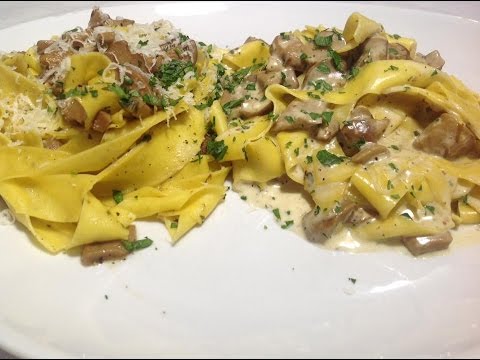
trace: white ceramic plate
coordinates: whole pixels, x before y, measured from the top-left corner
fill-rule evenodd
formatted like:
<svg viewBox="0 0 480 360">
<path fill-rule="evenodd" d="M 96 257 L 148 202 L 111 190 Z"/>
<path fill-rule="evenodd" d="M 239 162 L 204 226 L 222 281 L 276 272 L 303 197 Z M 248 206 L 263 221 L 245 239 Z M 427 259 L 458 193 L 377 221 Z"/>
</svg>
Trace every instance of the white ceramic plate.
<svg viewBox="0 0 480 360">
<path fill-rule="evenodd" d="M 159 224 L 142 224 L 139 233 L 155 239 L 155 247 L 137 254 L 124 263 L 88 268 L 81 267 L 78 258 L 61 255 L 53 257 L 40 250 L 23 230 L 14 226 L 1 228 L 0 275 L 0 347 L 21 356 L 125 357 L 134 356 L 261 357 L 374 356 L 480 356 L 480 285 L 477 277 L 480 266 L 480 246 L 461 247 L 442 256 L 418 259 L 392 252 L 355 255 L 327 252 L 276 226 L 270 213 L 252 209 L 234 193 L 229 193 L 226 202 L 218 207 L 202 227 L 194 230 L 174 248 L 168 244 L 166 231 Z M 342 27 L 351 11 L 359 11 L 384 24 L 388 32 L 416 38 L 421 52 L 439 49 L 447 62 L 445 70 L 456 75 L 474 89 L 480 90 L 478 38 L 480 27 L 475 21 L 424 12 L 362 5 L 313 3 L 277 3 L 271 4 L 204 3 L 124 6 L 104 9 L 109 13 L 145 22 L 165 17 L 196 39 L 231 47 L 242 43 L 249 34 L 271 41 L 278 32 L 320 23 Z M 39 39 L 45 39 L 77 25 L 85 26 L 90 12 L 86 11 L 28 23 L 0 31 L 0 48 L 5 51 L 26 48 Z M 358 280 L 355 286 L 348 281 L 349 276 Z"/>
</svg>

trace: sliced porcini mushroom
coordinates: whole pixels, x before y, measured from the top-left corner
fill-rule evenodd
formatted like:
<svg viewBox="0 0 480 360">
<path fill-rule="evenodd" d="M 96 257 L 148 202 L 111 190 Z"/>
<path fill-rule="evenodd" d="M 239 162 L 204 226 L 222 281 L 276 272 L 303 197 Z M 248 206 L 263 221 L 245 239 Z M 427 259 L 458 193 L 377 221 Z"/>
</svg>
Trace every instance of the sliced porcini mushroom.
<svg viewBox="0 0 480 360">
<path fill-rule="evenodd" d="M 101 110 L 96 115 L 93 121 L 92 125 L 92 129 L 96 131 L 101 133 L 105 133 L 108 129 L 112 121 L 111 115 L 108 112 Z"/>
<path fill-rule="evenodd" d="M 111 61 L 115 62 L 119 64 L 124 64 L 126 63 L 135 65 L 141 67 L 145 65 L 145 60 L 141 54 L 135 54 L 131 52 L 127 41 L 123 40 L 118 40 L 120 41 L 115 41 L 110 44 L 106 50 L 105 55 L 109 57 Z"/>
<path fill-rule="evenodd" d="M 299 84 L 295 71 L 291 68 L 281 68 L 281 70 L 274 72 L 260 71 L 262 72 L 257 73 L 257 80 L 260 86 L 264 89 L 270 85 L 274 84 L 278 84 L 283 85 L 288 88 L 294 89 L 298 88 Z"/>
<path fill-rule="evenodd" d="M 39 56 L 39 61 L 41 66 L 45 69 L 51 69 L 57 67 L 62 62 L 64 58 L 68 56 L 68 53 L 64 51 L 58 50 L 57 51 L 47 52 L 49 53 L 44 52 L 43 54 Z"/>
<path fill-rule="evenodd" d="M 388 40 L 384 34 L 376 33 L 369 38 L 362 44 L 361 48 L 361 54 L 357 60 L 354 66 L 359 67 L 371 62 L 381 60 L 386 60 L 388 53 Z"/>
<path fill-rule="evenodd" d="M 280 115 L 276 122 L 272 125 L 271 132 L 276 133 L 281 131 L 298 130 L 308 130 L 315 126 L 318 126 L 322 124 L 322 118 L 312 117 L 311 114 L 321 114 L 327 110 L 327 103 L 316 99 L 310 99 L 303 101 L 297 99 L 292 101 Z"/>
<path fill-rule="evenodd" d="M 90 266 L 96 264 L 100 264 L 106 261 L 122 260 L 126 258 L 130 254 L 123 245 L 121 241 L 110 241 L 106 242 L 96 243 L 85 245 L 83 248 L 81 259 L 82 265 L 86 266 Z M 130 225 L 129 228 L 129 234 L 128 241 L 136 241 L 136 229 L 134 225 Z"/>
<path fill-rule="evenodd" d="M 59 148 L 63 145 L 61 141 L 57 139 L 49 137 L 49 138 L 43 140 L 43 144 L 44 148 L 52 150 L 55 150 Z"/>
<path fill-rule="evenodd" d="M 37 54 L 39 55 L 43 55 L 46 49 L 55 43 L 55 41 L 51 40 L 41 40 L 36 43 L 37 48 Z"/>
<path fill-rule="evenodd" d="M 389 154 L 389 151 L 387 147 L 374 143 L 368 143 L 361 147 L 359 152 L 352 156 L 351 160 L 355 163 L 364 164 L 370 161 L 374 160 L 378 160 L 379 158 Z"/>
<path fill-rule="evenodd" d="M 443 250 L 448 248 L 453 239 L 450 232 L 448 231 L 445 233 L 427 236 L 407 237 L 403 237 L 402 241 L 407 248 L 414 256 L 418 256 L 427 253 Z"/>
<path fill-rule="evenodd" d="M 350 215 L 346 218 L 345 223 L 350 224 L 354 226 L 358 225 L 374 218 L 374 216 L 369 212 L 363 208 L 361 207 L 356 207 L 355 209 L 351 211 Z"/>
<path fill-rule="evenodd" d="M 450 160 L 456 159 L 462 156 L 478 157 L 480 155 L 479 150 L 479 143 L 472 131 L 453 114 L 443 113 L 439 118 L 428 125 L 418 137 L 414 140 L 413 145 L 416 149 L 432 154 L 440 156 Z"/>
<path fill-rule="evenodd" d="M 301 56 L 304 47 L 302 42 L 294 36 L 277 35 L 274 39 L 271 45 L 271 53 L 276 55 L 281 59 L 284 66 L 293 68 L 296 71 L 303 72 L 306 68 L 306 64 L 303 60 Z"/>
<path fill-rule="evenodd" d="M 129 104 L 122 104 L 122 105 L 130 114 L 136 118 L 140 118 L 143 119 L 153 115 L 153 109 L 149 106 L 139 97 L 132 97 L 128 103 Z"/>
<path fill-rule="evenodd" d="M 305 214 L 302 219 L 302 225 L 308 240 L 317 243 L 323 243 L 328 239 L 329 239 L 336 229 L 339 224 L 345 221 L 356 207 L 354 203 L 350 203 L 341 206 L 341 211 L 325 213 L 317 208 Z"/>
<path fill-rule="evenodd" d="M 96 41 L 100 49 L 101 48 L 108 48 L 115 40 L 116 36 L 114 32 L 106 31 L 107 32 L 98 33 L 96 37 Z"/>
<path fill-rule="evenodd" d="M 336 70 L 331 61 L 324 61 L 315 64 L 309 68 L 305 74 L 302 86 L 302 89 L 307 90 L 315 90 L 315 83 L 321 80 L 326 82 L 331 85 L 334 90 L 345 85 L 346 80 L 342 72 Z M 329 72 L 326 72 L 328 67 Z"/>
<path fill-rule="evenodd" d="M 126 73 L 130 78 L 132 80 L 130 85 L 128 85 L 129 90 L 134 90 L 138 91 L 140 95 L 151 94 L 152 90 L 149 85 L 150 76 L 137 66 L 130 64 L 125 64 Z"/>
<path fill-rule="evenodd" d="M 440 70 L 442 69 L 445 63 L 445 61 L 437 50 L 435 50 L 426 55 L 420 54 L 422 53 L 417 53 L 414 60 L 417 62 L 423 63 Z"/>
<path fill-rule="evenodd" d="M 91 14 L 88 26 L 88 28 L 94 28 L 100 26 L 125 26 L 135 24 L 134 20 L 117 18 L 116 20 L 111 19 L 109 15 L 102 12 L 98 7 L 94 7 Z"/>
<path fill-rule="evenodd" d="M 316 139 L 324 141 L 328 141 L 332 139 L 337 133 L 340 129 L 340 127 L 339 123 L 335 120 L 331 120 L 328 124 L 320 126 L 314 135 Z"/>
<path fill-rule="evenodd" d="M 337 139 L 344 152 L 348 156 L 353 156 L 360 150 L 360 146 L 368 142 L 376 142 L 382 135 L 388 125 L 388 120 L 385 119 L 381 120 L 375 120 L 368 109 L 363 106 L 358 106 L 350 113 L 350 120 L 346 121 L 342 129 L 337 134 Z"/>
<path fill-rule="evenodd" d="M 410 55 L 409 51 L 405 47 L 400 44 L 396 43 L 392 44 L 388 44 L 388 48 L 387 57 L 390 60 L 406 60 L 410 59 Z"/>
<path fill-rule="evenodd" d="M 180 44 L 176 49 L 167 52 L 170 58 L 179 60 L 184 61 L 191 61 L 194 65 L 197 61 L 198 55 L 198 51 L 197 46 L 195 40 L 190 39 Z"/>
<path fill-rule="evenodd" d="M 61 112 L 65 121 L 76 123 L 82 125 L 86 122 L 87 118 L 87 114 L 84 108 L 78 99 L 71 98 L 64 101 L 61 105 Z"/>
</svg>

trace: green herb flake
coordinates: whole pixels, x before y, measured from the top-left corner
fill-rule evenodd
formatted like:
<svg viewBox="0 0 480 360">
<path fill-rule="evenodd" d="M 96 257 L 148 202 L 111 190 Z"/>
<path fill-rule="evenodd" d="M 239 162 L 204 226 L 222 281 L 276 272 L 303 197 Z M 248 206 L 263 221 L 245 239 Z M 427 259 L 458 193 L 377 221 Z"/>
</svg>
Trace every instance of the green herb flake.
<svg viewBox="0 0 480 360">
<path fill-rule="evenodd" d="M 404 213 L 400 214 L 400 215 L 410 220 L 413 220 L 411 216 L 407 213 Z"/>
<path fill-rule="evenodd" d="M 338 70 L 342 70 L 343 61 L 340 55 L 335 51 L 331 49 L 328 49 L 328 55 L 331 57 L 335 67 Z"/>
<path fill-rule="evenodd" d="M 390 163 L 388 164 L 390 168 L 396 172 L 400 171 L 399 170 L 395 164 L 394 163 Z"/>
<path fill-rule="evenodd" d="M 147 248 L 153 244 L 153 241 L 147 237 L 144 237 L 146 238 L 140 240 L 134 241 L 122 241 L 123 246 L 128 252 L 132 253 L 132 252 Z"/>
<path fill-rule="evenodd" d="M 432 215 L 435 214 L 435 207 L 430 205 L 426 205 L 423 207 L 427 210 L 426 211 L 428 210 Z"/>
<path fill-rule="evenodd" d="M 314 43 L 319 47 L 328 47 L 332 45 L 333 39 L 333 35 L 327 36 L 322 36 L 319 34 L 317 34 L 314 39 Z"/>
<path fill-rule="evenodd" d="M 395 150 L 399 151 L 401 149 L 396 145 L 392 145 L 389 147 Z"/>
<path fill-rule="evenodd" d="M 393 34 L 392 36 L 397 40 L 401 38 L 401 36 L 397 34 Z"/>
<path fill-rule="evenodd" d="M 436 69 L 432 72 L 431 76 L 434 76 L 438 74 L 438 71 Z"/>
<path fill-rule="evenodd" d="M 292 220 L 287 220 L 289 221 L 284 221 L 286 222 L 282 225 L 281 226 L 282 229 L 286 229 L 290 227 L 294 224 L 294 221 Z"/>
<path fill-rule="evenodd" d="M 121 203 L 124 200 L 122 191 L 118 190 L 112 190 L 112 195 L 115 202 L 117 204 Z"/>
<path fill-rule="evenodd" d="M 293 124 L 295 121 L 295 119 L 291 116 L 285 116 L 285 120 L 290 124 Z"/>
<path fill-rule="evenodd" d="M 178 222 L 171 222 L 170 228 L 173 229 L 179 228 L 178 227 Z"/>
<path fill-rule="evenodd" d="M 90 90 L 90 94 L 93 98 L 97 98 L 98 96 L 98 90 L 97 90 L 93 89 L 95 90 Z"/>
<path fill-rule="evenodd" d="M 330 124 L 331 121 L 334 113 L 329 111 L 325 111 L 324 113 L 323 111 L 321 115 L 323 120 L 326 124 Z"/>
<path fill-rule="evenodd" d="M 146 40 L 144 41 L 140 40 L 138 43 L 139 47 L 143 47 L 147 45 L 149 41 L 150 40 Z"/>
<path fill-rule="evenodd" d="M 349 277 L 348 279 L 351 283 L 355 285 L 357 281 L 357 279 Z"/>
<path fill-rule="evenodd" d="M 399 200 L 400 199 L 400 195 L 396 194 L 394 194 L 390 195 L 391 198 L 395 200 Z"/>
<path fill-rule="evenodd" d="M 252 91 L 256 90 L 256 84 L 254 83 L 249 83 L 248 85 L 247 83 L 246 90 Z"/>
<path fill-rule="evenodd" d="M 276 208 L 272 210 L 273 213 L 278 220 L 282 219 L 281 218 L 280 212 L 278 208 Z"/>
<path fill-rule="evenodd" d="M 398 50 L 394 49 L 396 48 L 389 47 L 388 49 L 388 53 L 392 55 L 398 55 Z"/>
<path fill-rule="evenodd" d="M 159 80 L 163 87 L 167 88 L 181 79 L 189 72 L 195 72 L 195 69 L 193 63 L 188 61 L 182 61 L 174 59 L 161 65 L 160 69 L 154 74 Z"/>
<path fill-rule="evenodd" d="M 298 158 L 299 154 L 299 148 L 295 148 L 294 150 L 295 156 L 297 156 Z"/>
<path fill-rule="evenodd" d="M 244 102 L 244 98 L 239 98 L 241 99 L 232 100 L 226 103 L 222 106 L 224 111 L 227 115 L 231 113 L 232 109 L 233 109 L 240 106 Z"/>
<path fill-rule="evenodd" d="M 393 182 L 392 184 L 391 180 L 388 180 L 387 185 L 387 190 L 392 190 L 394 187 Z"/>
<path fill-rule="evenodd" d="M 308 55 L 304 53 L 303 52 L 300 56 L 300 60 L 304 62 L 305 61 L 308 59 Z"/>
<path fill-rule="evenodd" d="M 286 143 L 285 148 L 287 149 L 291 147 L 292 143 L 292 141 L 290 141 Z"/>
<path fill-rule="evenodd" d="M 245 201 L 247 200 L 247 196 L 244 195 L 243 194 L 240 198 Z"/>
<path fill-rule="evenodd" d="M 357 67 L 353 66 L 350 70 L 346 78 L 348 80 L 355 78 L 359 73 L 360 71 L 361 70 Z"/>
<path fill-rule="evenodd" d="M 222 160 L 227 152 L 228 148 L 229 147 L 225 145 L 224 140 L 220 140 L 222 141 L 208 141 L 207 144 L 207 153 L 213 156 L 217 161 Z"/>
<path fill-rule="evenodd" d="M 321 79 L 319 80 L 318 80 L 310 82 L 310 84 L 314 86 L 314 89 L 320 91 L 322 95 L 326 92 L 328 91 L 332 91 L 333 89 L 333 88 L 329 83 L 322 79 Z M 308 95 L 310 96 L 310 92 Z"/>
<path fill-rule="evenodd" d="M 308 164 L 311 164 L 313 161 L 313 157 L 311 156 L 306 156 L 306 160 L 304 161 Z"/>
<path fill-rule="evenodd" d="M 330 71 L 331 73 L 329 66 L 324 63 L 320 63 L 316 68 L 318 71 L 324 74 L 330 74 Z"/>
<path fill-rule="evenodd" d="M 400 69 L 397 66 L 391 65 L 385 70 L 384 71 L 384 72 L 393 71 L 397 71 Z"/>
<path fill-rule="evenodd" d="M 344 157 L 340 157 L 327 151 L 328 150 L 320 150 L 317 154 L 316 156 L 322 165 L 327 166 L 329 167 L 333 165 L 342 163 L 344 161 Z"/>
</svg>

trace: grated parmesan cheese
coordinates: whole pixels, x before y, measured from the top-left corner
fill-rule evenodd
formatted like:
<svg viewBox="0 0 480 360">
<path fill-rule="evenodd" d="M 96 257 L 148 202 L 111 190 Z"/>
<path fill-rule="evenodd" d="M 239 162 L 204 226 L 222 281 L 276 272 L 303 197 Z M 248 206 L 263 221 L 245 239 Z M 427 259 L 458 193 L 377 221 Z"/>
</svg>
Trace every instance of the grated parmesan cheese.
<svg viewBox="0 0 480 360">
<path fill-rule="evenodd" d="M 33 133 L 43 135 L 53 132 L 62 126 L 60 119 L 46 109 L 42 108 L 41 99 L 36 103 L 32 102 L 30 98 L 25 95 L 21 94 L 14 97 L 5 97 L 0 92 L 0 132 L 12 140 L 16 140 L 12 145 L 19 145 L 23 144 L 22 138 L 25 133 Z"/>
</svg>

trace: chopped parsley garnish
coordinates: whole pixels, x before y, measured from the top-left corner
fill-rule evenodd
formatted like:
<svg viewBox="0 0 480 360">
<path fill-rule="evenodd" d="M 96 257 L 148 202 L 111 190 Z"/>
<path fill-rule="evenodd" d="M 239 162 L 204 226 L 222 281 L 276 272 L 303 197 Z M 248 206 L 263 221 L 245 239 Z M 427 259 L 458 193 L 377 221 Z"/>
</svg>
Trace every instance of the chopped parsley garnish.
<svg viewBox="0 0 480 360">
<path fill-rule="evenodd" d="M 90 95 L 94 98 L 98 97 L 98 90 L 93 89 L 95 90 L 90 90 Z"/>
<path fill-rule="evenodd" d="M 130 103 L 131 95 L 126 92 L 123 88 L 116 84 L 109 84 L 106 89 L 113 92 L 114 93 L 119 97 L 121 103 L 126 104 Z"/>
<path fill-rule="evenodd" d="M 353 79 L 354 78 L 359 74 L 360 70 L 358 67 L 353 66 L 350 70 L 346 77 L 347 80 Z"/>
<path fill-rule="evenodd" d="M 392 180 L 388 180 L 387 185 L 387 190 L 390 190 L 394 188 L 394 186 L 392 182 L 390 181 Z"/>
<path fill-rule="evenodd" d="M 229 147 L 225 145 L 224 140 L 220 140 L 222 141 L 208 141 L 207 146 L 207 153 L 211 155 L 217 160 L 222 160 L 224 157 Z"/>
<path fill-rule="evenodd" d="M 438 74 L 438 71 L 436 70 L 434 70 L 431 75 L 432 76 L 434 76 Z"/>
<path fill-rule="evenodd" d="M 304 53 L 303 52 L 300 56 L 300 60 L 303 61 L 307 60 L 308 59 L 308 55 Z"/>
<path fill-rule="evenodd" d="M 282 38 L 282 39 L 287 40 L 291 39 L 290 38 L 289 34 L 285 33 L 286 32 L 281 32 L 280 35 Z"/>
<path fill-rule="evenodd" d="M 391 198 L 395 200 L 399 200 L 400 199 L 400 195 L 396 194 L 394 194 L 390 195 Z"/>
<path fill-rule="evenodd" d="M 89 91 L 88 90 L 86 87 L 76 87 L 64 93 L 59 96 L 59 99 L 64 99 L 72 97 L 79 97 L 87 95 Z"/>
<path fill-rule="evenodd" d="M 313 161 L 313 157 L 311 156 L 306 156 L 306 162 L 307 164 L 311 164 Z"/>
<path fill-rule="evenodd" d="M 333 165 L 342 163 L 344 160 L 344 158 L 331 153 L 326 150 L 320 150 L 317 154 L 316 156 L 320 163 L 325 166 L 329 166 L 329 167 Z"/>
<path fill-rule="evenodd" d="M 398 40 L 401 36 L 397 34 L 393 34 L 392 36 L 396 39 Z"/>
<path fill-rule="evenodd" d="M 291 116 L 285 116 L 285 120 L 290 124 L 293 124 L 295 121 L 295 119 Z"/>
<path fill-rule="evenodd" d="M 400 171 L 399 170 L 395 164 L 394 163 L 390 163 L 388 164 L 390 168 L 396 172 Z"/>
<path fill-rule="evenodd" d="M 194 65 L 189 61 L 182 61 L 174 59 L 169 62 L 162 64 L 158 72 L 155 73 L 155 75 L 160 81 L 163 87 L 167 88 L 169 87 L 180 79 L 181 79 L 189 72 L 195 72 Z"/>
<path fill-rule="evenodd" d="M 145 41 L 140 40 L 138 43 L 139 46 L 142 47 L 146 46 L 148 44 L 149 40 L 145 40 Z"/>
<path fill-rule="evenodd" d="M 336 69 L 341 71 L 343 66 L 343 61 L 341 57 L 337 52 L 332 49 L 328 49 L 328 55 L 332 58 L 334 65 Z"/>
<path fill-rule="evenodd" d="M 414 132 L 413 130 L 413 134 L 416 136 L 419 136 L 420 134 L 420 132 L 416 130 Z"/>
<path fill-rule="evenodd" d="M 321 63 L 316 67 L 318 71 L 325 74 L 329 74 L 331 72 L 329 67 L 325 63 Z"/>
<path fill-rule="evenodd" d="M 181 42 L 184 42 L 188 40 L 189 38 L 190 37 L 182 33 L 179 33 L 179 37 Z"/>
<path fill-rule="evenodd" d="M 273 209 L 272 211 L 276 218 L 280 220 L 281 218 L 280 212 L 278 208 Z"/>
<path fill-rule="evenodd" d="M 146 238 L 140 240 L 134 241 L 122 241 L 122 244 L 125 249 L 130 253 L 136 251 L 147 248 L 153 244 L 153 241 L 147 237 L 144 237 Z"/>
<path fill-rule="evenodd" d="M 343 210 L 341 206 L 340 205 L 336 205 L 334 209 L 334 213 L 336 214 L 340 214 L 342 211 Z"/>
<path fill-rule="evenodd" d="M 244 98 L 239 98 L 241 99 L 232 100 L 226 103 L 222 106 L 224 111 L 228 116 L 234 108 L 241 106 L 241 105 L 244 101 Z"/>
<path fill-rule="evenodd" d="M 357 281 L 357 279 L 349 277 L 348 279 L 351 283 L 355 285 Z"/>
<path fill-rule="evenodd" d="M 314 210 L 314 215 L 316 216 L 320 213 L 320 209 L 321 210 L 319 206 L 316 206 Z"/>
<path fill-rule="evenodd" d="M 320 96 L 316 94 L 315 94 L 312 92 L 307 92 L 307 94 L 310 98 L 319 99 L 320 99 Z"/>
<path fill-rule="evenodd" d="M 172 222 L 170 226 L 171 229 L 175 229 L 178 228 L 178 222 Z"/>
<path fill-rule="evenodd" d="M 285 146 L 287 149 L 290 148 L 291 144 L 292 146 L 292 141 L 288 141 L 290 142 L 287 142 Z"/>
<path fill-rule="evenodd" d="M 314 81 L 313 81 L 310 83 L 314 86 L 315 90 L 318 90 L 323 94 L 328 91 L 332 91 L 333 89 L 333 88 L 329 83 L 322 79 Z M 310 97 L 310 94 L 309 95 Z"/>
<path fill-rule="evenodd" d="M 214 100 L 213 98 L 209 99 L 208 98 L 207 102 L 206 102 L 202 104 L 194 105 L 195 108 L 199 110 L 203 110 L 212 105 Z"/>
<path fill-rule="evenodd" d="M 431 213 L 431 214 L 435 214 L 435 207 L 430 205 L 426 205 L 423 207 Z"/>
<path fill-rule="evenodd" d="M 292 220 L 287 220 L 289 221 L 284 221 L 286 222 L 282 225 L 281 226 L 282 229 L 286 229 L 293 225 L 294 223 L 294 221 Z"/>
<path fill-rule="evenodd" d="M 407 213 L 404 213 L 400 214 L 400 215 L 410 220 L 413 220 L 411 216 L 409 216 L 411 215 Z"/>
<path fill-rule="evenodd" d="M 330 124 L 331 121 L 334 113 L 329 111 L 325 111 L 324 113 L 323 111 L 321 115 L 323 120 L 326 124 Z"/>
<path fill-rule="evenodd" d="M 319 34 L 317 34 L 314 39 L 314 43 L 319 47 L 328 47 L 332 45 L 333 39 L 333 35 L 327 36 L 322 36 Z"/>
<path fill-rule="evenodd" d="M 124 200 L 122 191 L 118 190 L 112 190 L 112 195 L 115 202 L 117 204 L 121 203 Z"/>
<path fill-rule="evenodd" d="M 401 149 L 396 145 L 391 145 L 390 147 L 395 150 L 399 151 Z"/>
<path fill-rule="evenodd" d="M 147 104 L 152 106 L 163 107 L 164 103 L 163 104 L 162 99 L 157 97 L 157 96 L 150 94 L 145 94 L 142 98 L 143 101 Z"/>
<path fill-rule="evenodd" d="M 299 148 L 295 148 L 294 151 L 295 154 L 298 158 L 299 154 Z"/>
<path fill-rule="evenodd" d="M 224 88 L 230 92 L 231 93 L 233 93 L 236 87 L 241 84 L 245 77 L 264 66 L 264 64 L 260 63 L 253 65 L 249 67 L 243 68 L 237 71 L 230 76 L 227 76 L 225 80 Z"/>
<path fill-rule="evenodd" d="M 462 197 L 462 200 L 463 204 L 468 205 L 468 195 L 466 195 Z"/>
<path fill-rule="evenodd" d="M 389 47 L 388 49 L 388 53 L 392 55 L 398 55 L 398 50 L 394 49 L 396 48 Z"/>
<path fill-rule="evenodd" d="M 248 85 L 247 83 L 246 90 L 247 90 L 251 91 L 256 90 L 256 84 L 254 83 L 249 83 Z"/>
<path fill-rule="evenodd" d="M 359 150 L 360 150 L 361 147 L 366 144 L 366 143 L 365 139 L 362 138 L 360 139 L 356 142 L 353 145 L 353 147 Z"/>
<path fill-rule="evenodd" d="M 392 65 L 391 65 L 385 70 L 383 71 L 385 72 L 392 71 L 396 71 L 400 69 L 396 66 Z"/>
<path fill-rule="evenodd" d="M 245 201 L 247 200 L 247 196 L 244 195 L 243 194 L 240 198 Z"/>
</svg>

